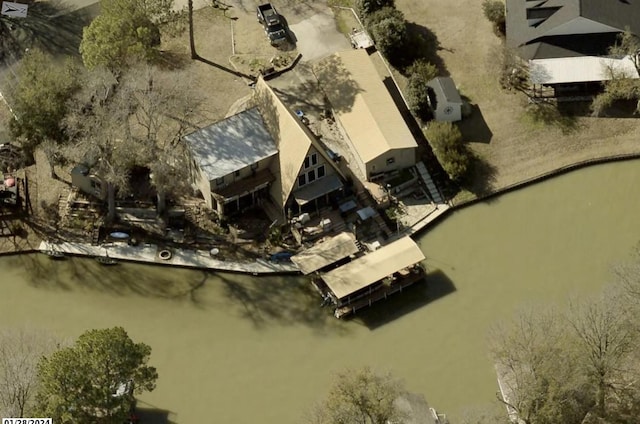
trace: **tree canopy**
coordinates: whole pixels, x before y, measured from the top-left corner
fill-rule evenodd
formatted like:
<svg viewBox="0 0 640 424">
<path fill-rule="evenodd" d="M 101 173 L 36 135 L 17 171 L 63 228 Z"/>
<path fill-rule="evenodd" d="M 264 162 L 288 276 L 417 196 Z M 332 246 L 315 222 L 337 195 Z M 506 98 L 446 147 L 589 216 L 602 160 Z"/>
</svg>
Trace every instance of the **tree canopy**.
<svg viewBox="0 0 640 424">
<path fill-rule="evenodd" d="M 640 83 L 636 78 L 611 66 L 606 71 L 610 79 L 603 82 L 604 88 L 603 92 L 596 96 L 592 102 L 591 109 L 594 116 L 600 116 L 611 106 L 617 101 L 622 100 L 636 100 L 636 104 L 635 113 L 640 113 Z M 623 32 L 618 34 L 617 40 L 616 44 L 609 49 L 609 54 L 614 57 L 619 58 L 627 56 L 633 61 L 636 71 L 640 72 L 640 57 L 638 53 L 640 50 L 640 38 L 630 32 L 628 28 Z"/>
<path fill-rule="evenodd" d="M 152 349 L 144 343 L 134 343 L 123 328 L 115 327 L 110 329 L 90 330 L 81 335 L 73 345 L 59 350 L 49 356 L 42 359 L 38 367 L 38 374 L 40 385 L 36 398 L 36 410 L 40 416 L 52 417 L 55 423 L 87 423 L 94 422 L 123 423 L 133 403 L 133 395 L 153 390 L 158 376 L 155 368 L 147 365 Z"/>
<path fill-rule="evenodd" d="M 101 0 L 101 13 L 89 26 L 84 29 L 80 49 L 84 64 L 90 70 L 102 65 L 116 72 L 140 60 L 148 61 L 154 58 L 156 54 L 156 47 L 160 45 L 160 24 L 176 16 L 172 10 L 173 1 L 169 0 Z"/>
<path fill-rule="evenodd" d="M 16 118 L 10 121 L 10 131 L 13 136 L 23 140 L 23 148 L 30 154 L 37 145 L 47 140 L 59 142 L 65 138 L 64 129 L 61 123 L 68 110 L 67 102 L 79 88 L 79 82 L 77 76 L 79 71 L 73 62 L 69 61 L 58 63 L 50 56 L 37 49 L 33 49 L 26 54 L 20 64 L 17 72 L 18 78 L 18 83 L 15 89 L 11 94 L 10 101 Z"/>
<path fill-rule="evenodd" d="M 409 75 L 407 87 L 407 100 L 412 111 L 421 119 L 426 120 L 430 113 L 428 82 L 438 75 L 438 71 L 436 67 L 425 59 L 422 59 L 415 62 L 409 67 L 407 71 Z"/>
<path fill-rule="evenodd" d="M 435 121 L 430 123 L 425 131 L 425 135 L 430 143 L 438 160 L 451 179 L 459 182 L 466 176 L 471 164 L 473 156 L 469 149 L 465 145 L 460 131 L 457 126 L 449 122 L 441 122 Z"/>
<path fill-rule="evenodd" d="M 363 18 L 365 18 L 372 13 L 385 7 L 395 7 L 395 0 L 356 0 L 355 4 L 355 8 L 358 14 Z"/>
<path fill-rule="evenodd" d="M 566 424 L 609 423 L 634 423 L 640 411 L 640 386 L 638 382 L 640 367 L 640 353 L 637 348 L 639 339 L 636 301 L 626 296 L 624 292 L 613 286 L 599 296 L 572 301 L 566 312 L 538 309 L 519 314 L 513 322 L 494 331 L 491 338 L 491 351 L 502 385 L 509 393 L 505 401 L 525 424 L 561 423 Z"/>
<path fill-rule="evenodd" d="M 313 412 L 309 420 L 313 424 L 387 424 L 391 422 L 400 422 L 404 415 L 394 406 L 394 401 L 405 391 L 401 382 L 389 374 L 378 374 L 367 367 L 357 370 L 347 370 L 336 374 L 335 382 L 327 397 Z"/>
<path fill-rule="evenodd" d="M 396 58 L 404 54 L 403 47 L 405 41 L 407 25 L 402 12 L 392 7 L 386 6 L 368 15 L 365 21 L 366 28 L 372 37 L 378 50 L 393 63 L 397 62 Z"/>
</svg>

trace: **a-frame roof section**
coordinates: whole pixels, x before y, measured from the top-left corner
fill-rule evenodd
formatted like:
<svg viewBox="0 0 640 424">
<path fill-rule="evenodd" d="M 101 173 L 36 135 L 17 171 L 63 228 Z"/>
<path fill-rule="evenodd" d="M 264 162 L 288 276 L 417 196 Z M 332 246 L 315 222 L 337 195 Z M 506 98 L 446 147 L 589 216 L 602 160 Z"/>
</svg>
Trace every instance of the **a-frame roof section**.
<svg viewBox="0 0 640 424">
<path fill-rule="evenodd" d="M 366 163 L 391 150 L 417 147 L 416 142 L 368 54 L 364 49 L 355 49 L 337 53 L 318 63 L 315 67 L 316 75 L 338 118 L 361 159 Z"/>
<path fill-rule="evenodd" d="M 271 194 L 281 207 L 285 205 L 295 185 L 300 170 L 311 146 L 315 147 L 316 151 L 323 157 L 326 164 L 331 167 L 343 178 L 342 173 L 335 167 L 333 162 L 328 156 L 313 134 L 301 121 L 282 101 L 270 86 L 260 77 L 255 85 L 255 99 L 266 126 L 274 139 L 279 152 L 279 167 L 278 171 L 279 176 L 274 183 Z"/>
</svg>

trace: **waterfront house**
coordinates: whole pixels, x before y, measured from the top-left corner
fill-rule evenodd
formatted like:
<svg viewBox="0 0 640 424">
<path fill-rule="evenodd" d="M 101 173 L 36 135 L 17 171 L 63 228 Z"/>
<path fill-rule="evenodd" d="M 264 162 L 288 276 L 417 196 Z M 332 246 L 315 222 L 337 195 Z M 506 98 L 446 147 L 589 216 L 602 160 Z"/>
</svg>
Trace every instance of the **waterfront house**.
<svg viewBox="0 0 640 424">
<path fill-rule="evenodd" d="M 228 216 L 254 205 L 268 195 L 269 187 L 276 178 L 270 168 L 278 153 L 274 140 L 266 128 L 258 108 L 254 107 L 185 136 L 195 163 L 195 185 L 203 195 L 206 205 L 216 211 L 219 216 Z"/>
<path fill-rule="evenodd" d="M 527 61 L 530 69 L 530 78 L 532 83 L 553 88 L 556 96 L 569 96 L 591 92 L 599 88 L 602 81 L 611 79 L 613 74 L 621 74 L 629 78 L 638 78 L 634 57 L 609 57 L 609 48 L 615 44 L 619 33 L 627 29 L 633 34 L 640 34 L 640 3 L 633 1 L 617 0 L 613 1 L 591 0 L 556 0 L 552 2 L 545 2 L 526 0 L 506 0 L 506 41 L 509 48 L 515 49 L 519 57 Z"/>
<path fill-rule="evenodd" d="M 361 48 L 337 53 L 318 63 L 314 69 L 322 89 L 329 101 L 337 123 L 351 151 L 354 161 L 349 165 L 356 168 L 354 173 L 365 182 L 377 176 L 410 167 L 416 164 L 417 144 L 385 84 L 394 84 L 391 78 L 382 79 L 366 50 Z"/>
<path fill-rule="evenodd" d="M 254 86 L 253 107 L 186 136 L 194 163 L 194 184 L 201 192 L 207 204 L 221 216 L 229 216 L 257 206 L 265 210 L 271 219 L 283 222 L 291 215 L 307 211 L 311 212 L 332 202 L 341 195 L 344 178 L 315 136 L 299 118 L 282 101 L 274 90 L 260 77 Z"/>
</svg>

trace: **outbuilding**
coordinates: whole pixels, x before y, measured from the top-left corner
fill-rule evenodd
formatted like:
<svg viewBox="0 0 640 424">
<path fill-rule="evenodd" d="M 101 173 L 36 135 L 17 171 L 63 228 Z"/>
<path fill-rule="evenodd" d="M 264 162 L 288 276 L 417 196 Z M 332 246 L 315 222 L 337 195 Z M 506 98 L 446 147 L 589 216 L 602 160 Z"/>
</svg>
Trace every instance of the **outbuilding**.
<svg viewBox="0 0 640 424">
<path fill-rule="evenodd" d="M 430 81 L 427 85 L 429 89 L 429 101 L 436 121 L 442 121 L 455 122 L 462 119 L 462 106 L 463 102 L 452 78 L 448 77 L 436 77 Z"/>
</svg>

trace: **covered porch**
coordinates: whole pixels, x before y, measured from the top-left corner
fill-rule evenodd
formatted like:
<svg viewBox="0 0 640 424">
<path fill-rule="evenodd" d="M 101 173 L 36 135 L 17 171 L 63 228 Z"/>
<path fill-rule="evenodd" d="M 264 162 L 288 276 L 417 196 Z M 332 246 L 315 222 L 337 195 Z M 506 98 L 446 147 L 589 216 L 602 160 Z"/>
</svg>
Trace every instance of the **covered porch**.
<svg viewBox="0 0 640 424">
<path fill-rule="evenodd" d="M 298 189 L 292 193 L 293 202 L 290 199 L 289 208 L 294 216 L 303 213 L 315 213 L 324 207 L 336 203 L 341 196 L 344 186 L 339 176 L 335 174 L 332 174 L 308 184 L 303 187 Z"/>
<path fill-rule="evenodd" d="M 268 190 L 270 185 L 276 179 L 268 168 L 257 172 L 252 176 L 241 180 L 227 186 L 216 192 L 212 192 L 214 208 L 220 217 L 225 217 L 234 215 L 260 204 L 261 200 L 269 196 Z"/>
</svg>

